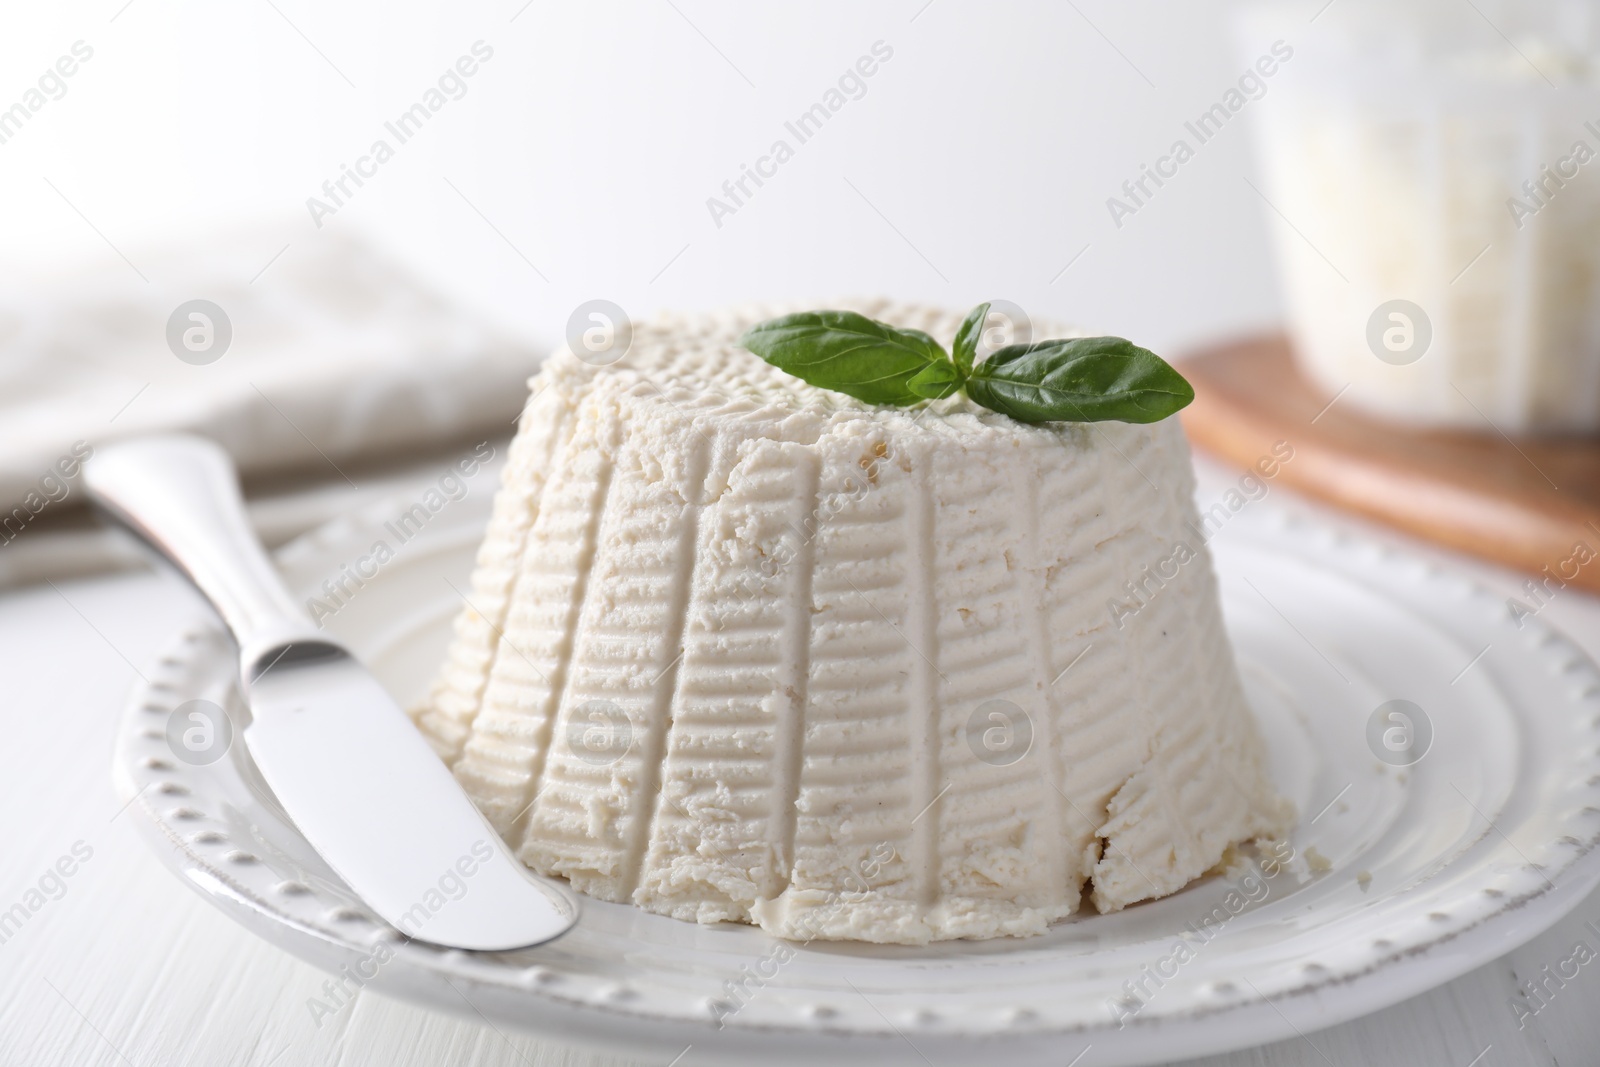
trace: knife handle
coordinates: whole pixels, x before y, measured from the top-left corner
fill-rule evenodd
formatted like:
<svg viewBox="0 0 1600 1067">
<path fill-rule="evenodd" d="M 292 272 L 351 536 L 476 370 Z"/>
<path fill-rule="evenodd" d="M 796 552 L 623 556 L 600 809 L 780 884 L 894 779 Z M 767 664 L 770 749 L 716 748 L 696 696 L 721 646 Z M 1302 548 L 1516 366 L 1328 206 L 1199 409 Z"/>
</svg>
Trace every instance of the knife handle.
<svg viewBox="0 0 1600 1067">
<path fill-rule="evenodd" d="M 218 612 L 239 645 L 242 675 L 247 684 L 280 658 L 343 652 L 342 646 L 319 631 L 290 594 L 267 557 L 248 520 L 233 465 L 227 454 L 211 441 L 191 435 L 163 435 L 136 439 L 99 449 L 84 465 L 84 483 L 94 503 L 184 573 Z"/>
</svg>

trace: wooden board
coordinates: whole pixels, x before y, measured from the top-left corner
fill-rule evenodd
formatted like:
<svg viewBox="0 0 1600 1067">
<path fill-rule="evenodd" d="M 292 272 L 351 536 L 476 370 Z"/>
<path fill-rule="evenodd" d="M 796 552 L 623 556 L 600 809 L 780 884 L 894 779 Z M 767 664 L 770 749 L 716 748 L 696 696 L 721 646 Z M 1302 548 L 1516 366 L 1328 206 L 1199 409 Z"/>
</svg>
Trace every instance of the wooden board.
<svg viewBox="0 0 1600 1067">
<path fill-rule="evenodd" d="M 1421 537 L 1527 572 L 1552 592 L 1564 584 L 1600 593 L 1600 437 L 1506 438 L 1486 424 L 1483 433 L 1408 430 L 1358 413 L 1353 406 L 1316 388 L 1296 370 L 1286 338 L 1274 334 L 1215 347 L 1184 361 L 1181 367 L 1198 394 L 1181 417 L 1194 444 L 1246 468 L 1271 455 L 1275 443 L 1288 442 L 1294 457 L 1280 465 L 1274 480 Z"/>
</svg>

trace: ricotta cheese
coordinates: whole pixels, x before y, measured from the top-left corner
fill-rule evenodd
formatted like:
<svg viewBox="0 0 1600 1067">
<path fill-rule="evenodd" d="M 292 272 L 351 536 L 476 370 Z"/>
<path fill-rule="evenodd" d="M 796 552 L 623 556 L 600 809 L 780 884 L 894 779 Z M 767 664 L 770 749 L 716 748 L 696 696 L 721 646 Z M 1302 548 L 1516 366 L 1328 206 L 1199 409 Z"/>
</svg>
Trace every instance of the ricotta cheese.
<svg viewBox="0 0 1600 1067">
<path fill-rule="evenodd" d="M 1231 844 L 1282 830 L 1285 811 L 1264 774 L 1264 747 L 1244 701 L 1221 619 L 1210 561 L 1196 531 L 1189 452 L 1178 422 L 1026 425 L 957 398 L 914 409 L 873 407 L 796 381 L 735 344 L 744 327 L 788 309 L 758 308 L 712 317 L 667 317 L 637 329 L 625 358 L 599 367 L 563 350 L 536 375 L 446 665 L 417 723 L 523 862 L 592 896 L 687 920 L 754 922 L 779 937 L 905 943 L 1036 934 L 1089 899 L 1103 912 L 1176 891 L 1217 864 Z M 950 341 L 960 316 L 872 303 L 857 310 Z"/>
</svg>

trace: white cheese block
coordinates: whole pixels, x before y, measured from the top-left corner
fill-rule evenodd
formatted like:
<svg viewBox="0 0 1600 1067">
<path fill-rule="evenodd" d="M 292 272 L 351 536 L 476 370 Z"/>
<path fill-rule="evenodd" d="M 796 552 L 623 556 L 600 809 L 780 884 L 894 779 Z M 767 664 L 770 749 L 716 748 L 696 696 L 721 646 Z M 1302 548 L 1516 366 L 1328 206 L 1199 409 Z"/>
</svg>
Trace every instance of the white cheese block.
<svg viewBox="0 0 1600 1067">
<path fill-rule="evenodd" d="M 1281 830 L 1284 813 L 1263 771 L 1263 745 L 1244 700 L 1222 624 L 1210 562 L 1196 528 L 1188 450 L 1179 423 L 1028 426 L 957 398 L 919 409 L 877 408 L 799 382 L 735 345 L 744 327 L 786 309 L 760 308 L 718 317 L 665 319 L 638 329 L 625 359 L 599 367 L 562 351 L 536 375 L 442 679 L 417 721 L 472 796 L 525 863 L 590 895 L 689 920 L 754 922 L 778 936 L 908 943 L 1035 933 L 1078 909 L 1087 880 L 1102 912 L 1175 891 L 1217 864 L 1231 844 Z M 960 316 L 869 304 L 863 312 L 951 340 Z"/>
</svg>

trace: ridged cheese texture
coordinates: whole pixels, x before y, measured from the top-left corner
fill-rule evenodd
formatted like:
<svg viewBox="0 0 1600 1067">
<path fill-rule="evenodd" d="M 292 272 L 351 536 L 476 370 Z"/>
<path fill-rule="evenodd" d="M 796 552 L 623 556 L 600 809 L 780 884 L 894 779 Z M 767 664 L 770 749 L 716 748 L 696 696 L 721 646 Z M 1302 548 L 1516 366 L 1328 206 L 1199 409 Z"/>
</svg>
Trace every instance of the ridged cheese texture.
<svg viewBox="0 0 1600 1067">
<path fill-rule="evenodd" d="M 743 328 L 787 309 L 755 308 L 709 317 L 668 317 L 638 328 L 625 358 L 599 367 L 561 351 L 536 376 L 442 676 L 416 721 L 523 862 L 592 896 L 687 920 L 753 922 L 780 937 L 904 943 L 1036 934 L 1090 900 L 1102 912 L 1173 892 L 1215 866 L 1232 844 L 1281 830 L 1283 811 L 1264 773 L 1264 747 L 1245 703 L 1220 615 L 1212 566 L 1197 533 L 1189 452 L 1178 422 L 1025 425 L 957 398 L 917 408 L 874 407 L 799 382 L 736 345 Z M 883 303 L 857 309 L 950 342 L 961 316 Z"/>
</svg>

